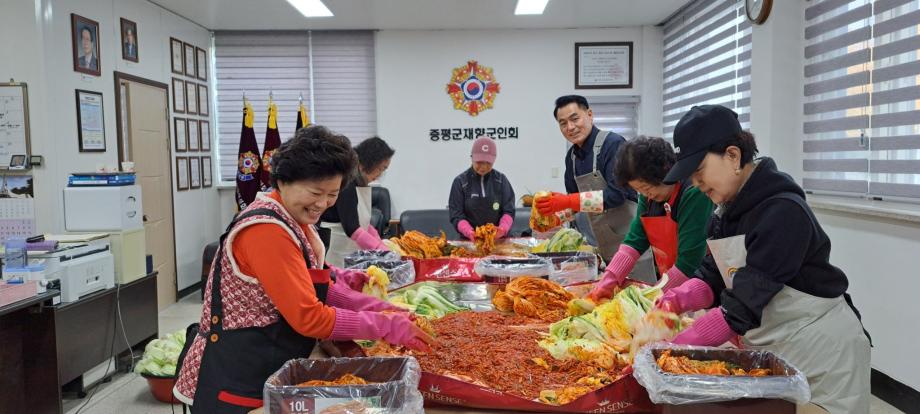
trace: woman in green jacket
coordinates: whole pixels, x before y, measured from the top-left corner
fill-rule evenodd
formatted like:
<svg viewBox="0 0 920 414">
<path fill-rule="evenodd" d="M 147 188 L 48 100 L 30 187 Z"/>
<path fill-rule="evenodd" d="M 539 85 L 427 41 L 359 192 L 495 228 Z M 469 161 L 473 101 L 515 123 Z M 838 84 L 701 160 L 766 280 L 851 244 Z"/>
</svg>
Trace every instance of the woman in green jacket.
<svg viewBox="0 0 920 414">
<path fill-rule="evenodd" d="M 687 280 L 699 266 L 706 252 L 706 230 L 713 208 L 713 203 L 687 180 L 672 184 L 664 184 L 663 179 L 676 160 L 675 154 L 670 144 L 661 138 L 641 136 L 624 144 L 618 152 L 613 172 L 620 186 L 628 185 L 639 193 L 637 214 L 632 221 L 629 233 L 609 262 L 602 279 L 588 296 L 596 302 L 611 296 L 616 287 L 621 286 L 643 252 L 651 247 L 659 274 L 669 276 L 664 290 L 675 287 Z"/>
</svg>

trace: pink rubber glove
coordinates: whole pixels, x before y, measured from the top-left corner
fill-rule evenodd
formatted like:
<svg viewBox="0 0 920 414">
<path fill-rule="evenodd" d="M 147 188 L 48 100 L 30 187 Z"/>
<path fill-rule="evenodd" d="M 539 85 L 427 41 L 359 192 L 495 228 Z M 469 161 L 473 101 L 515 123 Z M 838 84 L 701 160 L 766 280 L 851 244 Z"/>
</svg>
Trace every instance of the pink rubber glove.
<svg viewBox="0 0 920 414">
<path fill-rule="evenodd" d="M 389 250 L 383 243 L 379 237 L 366 230 L 363 228 L 357 228 L 350 238 L 363 250 Z M 367 227 L 371 228 L 373 227 L 369 226 Z"/>
<path fill-rule="evenodd" d="M 675 265 L 670 268 L 666 273 L 668 277 L 668 281 L 662 288 L 663 292 L 667 292 L 681 285 L 690 279 Z"/>
<path fill-rule="evenodd" d="M 391 344 L 404 346 L 417 351 L 430 352 L 430 345 L 436 341 L 419 328 L 406 315 L 391 313 L 383 313 L 366 311 L 356 312 L 346 309 L 336 308 L 336 317 L 333 329 L 328 339 L 337 340 L 349 340 L 360 339 L 371 340 L 382 339 Z"/>
<path fill-rule="evenodd" d="M 709 310 L 701 317 L 696 320 L 691 326 L 680 333 L 671 341 L 676 344 L 704 346 L 719 346 L 730 340 L 737 335 L 729 326 L 726 321 L 722 308 L 718 307 Z"/>
<path fill-rule="evenodd" d="M 662 295 L 656 302 L 656 307 L 663 310 L 680 314 L 681 313 L 704 309 L 712 305 L 714 299 L 714 295 L 710 287 L 703 280 L 696 278 L 691 278 L 679 286 L 671 289 Z"/>
<path fill-rule="evenodd" d="M 635 249 L 625 244 L 621 244 L 616 254 L 615 254 L 606 268 L 601 281 L 597 283 L 592 291 L 588 294 L 588 298 L 597 303 L 601 300 L 611 297 L 616 287 L 622 286 L 625 281 L 627 275 L 634 266 L 641 254 Z"/>
<path fill-rule="evenodd" d="M 364 270 L 338 268 L 334 266 L 329 266 L 329 267 L 336 278 L 336 283 L 343 283 L 354 291 L 361 292 L 364 286 L 370 278 L 368 276 Z"/>
<path fill-rule="evenodd" d="M 466 220 L 462 220 L 457 224 L 457 229 L 460 234 L 471 241 L 473 241 L 475 236 L 473 226 Z"/>
<path fill-rule="evenodd" d="M 356 291 L 344 283 L 334 283 L 329 288 L 325 304 L 328 306 L 347 309 L 355 311 L 383 311 L 408 312 L 408 310 L 391 304 L 372 296 Z"/>
<path fill-rule="evenodd" d="M 509 214 L 505 214 L 500 218 L 499 224 L 496 235 L 496 238 L 502 238 L 506 236 L 510 230 L 513 224 L 513 218 Z"/>
</svg>

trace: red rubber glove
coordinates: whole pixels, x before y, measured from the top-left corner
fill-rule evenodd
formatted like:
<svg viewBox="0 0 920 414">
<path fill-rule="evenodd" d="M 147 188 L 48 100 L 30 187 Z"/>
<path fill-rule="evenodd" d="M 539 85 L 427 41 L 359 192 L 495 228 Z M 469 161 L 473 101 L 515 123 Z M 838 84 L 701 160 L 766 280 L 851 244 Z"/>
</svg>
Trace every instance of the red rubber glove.
<svg viewBox="0 0 920 414">
<path fill-rule="evenodd" d="M 506 236 L 510 230 L 513 224 L 513 218 L 508 214 L 504 214 L 501 218 L 499 222 L 499 226 L 497 227 L 496 238 L 502 238 Z"/>
<path fill-rule="evenodd" d="M 408 312 L 408 310 L 389 303 L 374 297 L 352 289 L 343 282 L 336 282 L 330 286 L 327 294 L 327 298 L 325 303 L 329 306 L 357 311 L 378 311 Z"/>
<path fill-rule="evenodd" d="M 727 323 L 723 312 L 721 308 L 717 307 L 709 310 L 703 316 L 699 318 L 688 328 L 678 334 L 672 341 L 674 344 L 705 346 L 719 346 L 731 340 L 736 334 Z"/>
<path fill-rule="evenodd" d="M 563 210 L 570 209 L 575 212 L 581 211 L 580 193 L 565 194 L 554 192 L 549 196 L 539 197 L 535 201 L 538 210 L 541 215 L 547 216 Z"/>
<path fill-rule="evenodd" d="M 475 234 L 474 230 L 471 224 L 466 220 L 462 220 L 457 224 L 457 229 L 460 234 L 472 242 L 474 240 Z"/>
<path fill-rule="evenodd" d="M 364 311 L 356 312 L 345 309 L 336 308 L 336 318 L 332 333 L 328 339 L 339 340 L 365 339 L 370 340 L 382 339 L 391 344 L 404 346 L 411 349 L 422 352 L 430 352 L 430 345 L 435 343 L 434 339 L 418 327 L 406 315 L 395 313 L 384 313 Z"/>
<path fill-rule="evenodd" d="M 631 271 L 641 254 L 633 248 L 625 244 L 621 244 L 616 254 L 615 254 L 606 268 L 601 281 L 597 283 L 592 291 L 588 294 L 588 298 L 597 304 L 603 299 L 609 299 L 616 288 L 624 285 L 627 274 Z"/>
<path fill-rule="evenodd" d="M 691 278 L 677 287 L 671 289 L 664 293 L 656 302 L 655 306 L 660 309 L 678 314 L 707 308 L 712 305 L 714 298 L 714 294 L 708 284 L 702 280 L 697 278 Z"/>
</svg>

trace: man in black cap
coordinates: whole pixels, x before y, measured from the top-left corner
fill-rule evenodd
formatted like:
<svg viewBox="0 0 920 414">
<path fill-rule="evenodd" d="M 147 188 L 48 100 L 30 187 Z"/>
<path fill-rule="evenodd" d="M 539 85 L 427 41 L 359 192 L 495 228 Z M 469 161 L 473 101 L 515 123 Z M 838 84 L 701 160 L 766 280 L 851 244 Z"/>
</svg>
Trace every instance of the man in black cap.
<svg viewBox="0 0 920 414">
<path fill-rule="evenodd" d="M 679 313 L 711 308 L 672 341 L 678 344 L 717 346 L 740 334 L 747 347 L 773 351 L 807 375 L 812 401 L 832 413 L 865 413 L 869 412 L 870 341 L 861 324 L 858 312 L 847 292 L 848 279 L 842 270 L 829 263 L 831 243 L 806 202 L 804 192 L 788 174 L 778 171 L 774 161 L 766 157 L 755 160 L 757 149 L 753 134 L 742 130 L 735 112 L 720 105 L 694 106 L 678 123 L 673 134 L 677 160 L 664 182 L 675 182 L 691 177 L 693 183 L 717 205 L 707 242 L 710 250 L 694 277 L 664 294 L 656 306 Z"/>
</svg>

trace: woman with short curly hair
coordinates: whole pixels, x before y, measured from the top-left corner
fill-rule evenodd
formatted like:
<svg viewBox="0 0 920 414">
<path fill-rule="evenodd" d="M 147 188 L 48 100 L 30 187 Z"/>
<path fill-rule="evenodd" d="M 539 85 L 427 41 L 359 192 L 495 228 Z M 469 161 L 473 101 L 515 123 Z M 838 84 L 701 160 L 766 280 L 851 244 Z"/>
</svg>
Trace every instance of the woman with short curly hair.
<svg viewBox="0 0 920 414">
<path fill-rule="evenodd" d="M 610 297 L 616 287 L 622 285 L 642 253 L 651 248 L 659 274 L 669 277 L 664 290 L 680 285 L 697 269 L 706 251 L 706 229 L 713 207 L 711 201 L 688 181 L 665 185 L 662 181 L 675 162 L 675 154 L 670 144 L 661 138 L 641 136 L 623 144 L 617 154 L 613 173 L 619 186 L 630 187 L 639 193 L 637 214 L 633 220 L 629 232 L 615 254 L 610 260 L 603 277 L 588 296 L 595 301 Z"/>
</svg>

